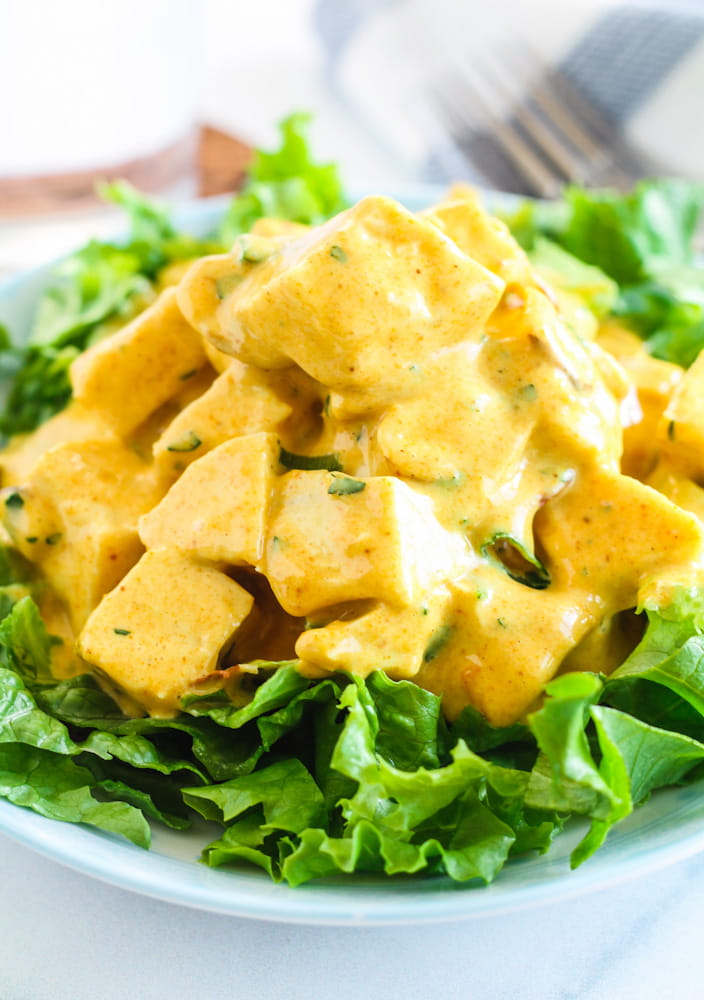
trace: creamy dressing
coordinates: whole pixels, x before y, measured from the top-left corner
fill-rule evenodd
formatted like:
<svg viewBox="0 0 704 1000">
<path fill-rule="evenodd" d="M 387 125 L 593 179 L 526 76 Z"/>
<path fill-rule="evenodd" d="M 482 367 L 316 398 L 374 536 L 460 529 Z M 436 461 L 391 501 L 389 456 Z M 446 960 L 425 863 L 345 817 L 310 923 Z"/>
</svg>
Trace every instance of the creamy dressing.
<svg viewBox="0 0 704 1000">
<path fill-rule="evenodd" d="M 561 669 L 611 670 L 634 640 L 622 614 L 699 577 L 704 549 L 704 412 L 704 364 L 683 370 L 651 359 L 632 335 L 611 324 L 602 326 L 571 290 L 546 286 L 503 225 L 483 211 L 470 191 L 458 187 L 444 203 L 416 216 L 387 198 L 369 198 L 315 230 L 264 222 L 229 253 L 197 261 L 140 316 L 74 363 L 72 406 L 0 457 L 6 487 L 4 524 L 14 543 L 48 580 L 52 596 L 51 625 L 62 608 L 76 635 L 79 660 L 70 656 L 64 620 L 63 674 L 87 663 L 131 704 L 158 715 L 176 712 L 185 692 L 219 684 L 241 699 L 238 679 L 252 672 L 242 660 L 294 658 L 304 675 L 385 670 L 392 678 L 410 678 L 441 695 L 449 718 L 473 704 L 496 726 L 517 720 L 539 700 L 543 685 Z"/>
</svg>

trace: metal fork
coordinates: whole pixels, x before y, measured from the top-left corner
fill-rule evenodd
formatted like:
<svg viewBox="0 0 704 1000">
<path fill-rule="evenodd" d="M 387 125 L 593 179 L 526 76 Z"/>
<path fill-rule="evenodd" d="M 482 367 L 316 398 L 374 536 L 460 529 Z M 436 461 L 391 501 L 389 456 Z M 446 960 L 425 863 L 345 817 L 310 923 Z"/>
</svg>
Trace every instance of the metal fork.
<svg viewBox="0 0 704 1000">
<path fill-rule="evenodd" d="M 521 193 L 544 198 L 555 198 L 567 183 L 629 190 L 637 179 L 662 173 L 657 163 L 634 150 L 621 133 L 575 86 L 563 72 L 547 65 L 525 44 L 517 44 L 505 49 L 502 60 L 495 49 L 492 56 L 484 55 L 449 71 L 434 85 L 431 100 L 437 120 L 454 147 L 456 153 L 474 163 L 494 186 L 505 186 L 491 176 L 498 159 L 503 159 L 504 172 L 513 175 L 514 185 Z"/>
</svg>

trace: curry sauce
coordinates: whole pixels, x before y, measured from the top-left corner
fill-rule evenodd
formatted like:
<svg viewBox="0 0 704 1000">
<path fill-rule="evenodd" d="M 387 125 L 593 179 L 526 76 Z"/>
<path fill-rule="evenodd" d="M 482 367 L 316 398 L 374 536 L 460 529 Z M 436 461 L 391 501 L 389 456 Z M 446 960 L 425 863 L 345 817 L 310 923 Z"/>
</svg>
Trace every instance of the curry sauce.
<svg viewBox="0 0 704 1000">
<path fill-rule="evenodd" d="M 64 412 L 2 453 L 4 525 L 14 544 L 45 579 L 64 642 L 54 661 L 58 676 L 92 669 L 131 711 L 167 716 L 178 711 L 182 697 L 205 683 L 226 686 L 257 671 L 257 662 L 290 657 L 306 676 L 381 670 L 439 693 L 450 719 L 472 704 L 494 725 L 510 724 L 535 705 L 546 682 L 562 669 L 608 670 L 624 653 L 622 616 L 701 576 L 704 550 L 704 397 L 702 364 L 687 371 L 650 358 L 633 335 L 597 318 L 549 276 L 536 270 L 502 223 L 485 212 L 469 189 L 455 188 L 444 202 L 416 215 L 389 198 L 369 197 L 316 229 L 263 220 L 228 253 L 196 260 L 140 316 L 84 353 L 72 366 L 73 400 Z"/>
</svg>

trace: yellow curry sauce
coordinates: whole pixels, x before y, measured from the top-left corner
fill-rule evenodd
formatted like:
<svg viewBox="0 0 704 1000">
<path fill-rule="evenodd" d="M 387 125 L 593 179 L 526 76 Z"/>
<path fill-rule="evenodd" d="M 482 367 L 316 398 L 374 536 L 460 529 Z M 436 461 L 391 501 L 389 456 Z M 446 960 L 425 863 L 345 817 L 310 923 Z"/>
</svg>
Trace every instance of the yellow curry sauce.
<svg viewBox="0 0 704 1000">
<path fill-rule="evenodd" d="M 666 602 L 671 589 L 701 576 L 704 550 L 704 361 L 687 371 L 650 358 L 633 335 L 611 323 L 600 325 L 581 300 L 536 271 L 501 222 L 485 213 L 469 189 L 455 188 L 444 202 L 418 215 L 383 197 L 370 197 L 314 230 L 265 219 L 229 253 L 205 258 L 165 278 L 169 284 L 143 313 L 80 356 L 72 367 L 73 400 L 67 409 L 2 453 L 5 531 L 46 582 L 40 604 L 49 629 L 64 640 L 53 652 L 57 677 L 92 669 L 129 711 L 173 715 L 185 694 L 217 684 L 244 698 L 238 682 L 262 661 L 292 659 L 311 678 L 342 669 L 364 675 L 378 668 L 439 693 L 450 719 L 471 703 L 495 725 L 511 723 L 535 705 L 546 682 L 560 670 L 608 670 L 621 661 L 633 642 L 630 609 Z"/>
</svg>

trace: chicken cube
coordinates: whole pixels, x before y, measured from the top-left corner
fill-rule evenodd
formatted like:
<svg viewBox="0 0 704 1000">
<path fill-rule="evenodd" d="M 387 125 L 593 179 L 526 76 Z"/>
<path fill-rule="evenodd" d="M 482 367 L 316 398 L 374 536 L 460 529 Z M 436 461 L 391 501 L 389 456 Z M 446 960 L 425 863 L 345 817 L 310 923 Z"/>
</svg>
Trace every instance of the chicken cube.
<svg viewBox="0 0 704 1000">
<path fill-rule="evenodd" d="M 181 698 L 193 684 L 214 670 L 220 656 L 252 609 L 253 597 L 218 569 L 200 564 L 178 551 L 155 550 L 146 553 L 115 589 L 106 596 L 90 617 L 79 638 L 79 653 L 124 694 L 155 716 L 168 716 L 179 711 Z"/>
</svg>

